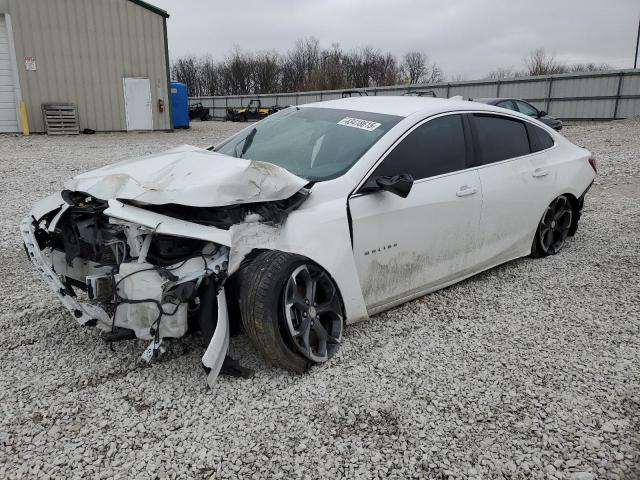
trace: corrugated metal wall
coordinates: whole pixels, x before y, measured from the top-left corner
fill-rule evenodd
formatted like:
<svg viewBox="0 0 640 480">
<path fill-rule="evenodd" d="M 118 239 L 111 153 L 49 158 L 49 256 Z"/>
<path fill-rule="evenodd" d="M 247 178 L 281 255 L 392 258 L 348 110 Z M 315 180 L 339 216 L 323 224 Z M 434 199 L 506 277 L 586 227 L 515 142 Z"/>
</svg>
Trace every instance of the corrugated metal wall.
<svg viewBox="0 0 640 480">
<path fill-rule="evenodd" d="M 26 104 L 31 131 L 44 131 L 41 104 L 47 102 L 71 102 L 77 105 L 80 127 L 103 131 L 126 130 L 122 77 L 145 77 L 150 78 L 154 129 L 170 129 L 170 117 L 167 107 L 164 113 L 158 113 L 158 98 L 169 104 L 164 36 L 164 17 L 127 0 L 5 0 L 7 12 L 11 15 L 22 96 Z M 37 71 L 27 71 L 23 60 L 25 56 L 35 56 Z"/>
<path fill-rule="evenodd" d="M 640 115 L 640 69 L 573 74 L 565 74 L 494 81 L 490 80 L 465 82 L 454 82 L 431 85 L 398 86 L 363 89 L 370 95 L 402 95 L 410 89 L 433 90 L 438 97 L 445 98 L 458 95 L 468 98 L 495 97 L 510 97 L 528 100 L 539 109 L 546 110 L 550 115 L 564 119 L 605 119 L 624 118 Z M 336 91 L 304 92 L 281 94 L 202 97 L 190 97 L 190 103 L 200 102 L 211 110 L 211 115 L 216 118 L 224 118 L 227 107 L 246 106 L 251 99 L 260 98 L 265 106 L 281 105 L 286 106 L 340 98 L 342 90 Z"/>
</svg>

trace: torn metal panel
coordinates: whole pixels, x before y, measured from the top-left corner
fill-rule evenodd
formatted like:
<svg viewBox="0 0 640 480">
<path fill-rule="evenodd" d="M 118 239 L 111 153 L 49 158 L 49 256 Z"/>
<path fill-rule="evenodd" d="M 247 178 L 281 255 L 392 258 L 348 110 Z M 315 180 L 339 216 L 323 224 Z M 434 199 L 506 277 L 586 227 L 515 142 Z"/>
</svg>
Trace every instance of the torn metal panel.
<svg viewBox="0 0 640 480">
<path fill-rule="evenodd" d="M 201 225 L 174 218 L 147 210 L 142 208 L 124 204 L 116 200 L 109 200 L 109 208 L 103 213 L 112 218 L 125 221 L 133 225 L 141 225 L 152 229 L 157 234 L 171 235 L 179 237 L 195 238 L 220 244 L 230 246 L 230 236 L 229 232 L 215 227 Z"/>
<path fill-rule="evenodd" d="M 198 207 L 227 206 L 248 203 L 280 200 L 289 198 L 309 182 L 278 166 L 268 163 L 231 157 L 188 145 L 184 145 L 161 153 L 131 160 L 127 160 L 78 175 L 64 185 L 67 189 L 86 193 L 100 199 L 123 199 L 158 205 L 171 203 Z"/>
<path fill-rule="evenodd" d="M 217 296 L 217 319 L 216 328 L 212 338 L 202 358 L 202 362 L 205 367 L 210 369 L 207 378 L 207 382 L 210 387 L 213 387 L 222 366 L 229 347 L 229 320 L 225 292 L 224 288 L 221 288 Z"/>
</svg>

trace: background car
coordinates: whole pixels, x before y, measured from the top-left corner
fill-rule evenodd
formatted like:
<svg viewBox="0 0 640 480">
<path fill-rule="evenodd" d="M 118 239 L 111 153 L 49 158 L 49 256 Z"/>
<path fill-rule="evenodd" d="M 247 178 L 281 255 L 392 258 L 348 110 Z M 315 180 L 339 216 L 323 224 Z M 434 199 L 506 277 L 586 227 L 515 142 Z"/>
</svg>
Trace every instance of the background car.
<svg viewBox="0 0 640 480">
<path fill-rule="evenodd" d="M 236 122 L 246 122 L 250 120 L 260 120 L 280 110 L 280 106 L 263 107 L 260 99 L 252 99 L 247 106 L 239 108 L 227 108 L 226 120 Z"/>
<path fill-rule="evenodd" d="M 476 98 L 473 101 L 496 106 L 519 112 L 537 119 L 552 128 L 558 131 L 562 130 L 562 121 L 547 114 L 544 110 L 540 110 L 524 100 L 511 98 Z"/>
</svg>

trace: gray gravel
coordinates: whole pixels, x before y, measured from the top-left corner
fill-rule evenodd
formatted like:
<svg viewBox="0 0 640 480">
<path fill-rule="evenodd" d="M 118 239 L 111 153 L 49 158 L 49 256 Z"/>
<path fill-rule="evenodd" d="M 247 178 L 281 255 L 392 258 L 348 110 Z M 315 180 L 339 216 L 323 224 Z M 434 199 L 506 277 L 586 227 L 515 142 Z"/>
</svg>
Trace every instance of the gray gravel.
<svg viewBox="0 0 640 480">
<path fill-rule="evenodd" d="M 184 142 L 202 146 L 217 142 L 239 127 L 234 124 L 207 122 L 176 133 L 114 134 L 60 138 L 0 136 L 1 302 L 0 330 L 0 477 L 7 478 L 417 478 L 556 478 L 561 479 L 640 478 L 640 125 L 638 121 L 568 125 L 564 132 L 571 140 L 592 150 L 600 162 L 600 175 L 588 198 L 578 234 L 558 256 L 541 260 L 521 259 L 348 328 L 339 354 L 330 362 L 299 376 L 266 367 L 243 335 L 232 340 L 232 354 L 257 372 L 251 381 L 221 377 L 215 390 L 208 390 L 199 364 L 202 350 L 197 337 L 175 342 L 161 362 L 147 367 L 138 360 L 144 344 L 138 340 L 116 344 L 113 353 L 93 329 L 78 327 L 48 291 L 24 258 L 17 223 L 34 201 L 59 187 L 72 174 L 131 156 L 153 152 Z"/>
</svg>

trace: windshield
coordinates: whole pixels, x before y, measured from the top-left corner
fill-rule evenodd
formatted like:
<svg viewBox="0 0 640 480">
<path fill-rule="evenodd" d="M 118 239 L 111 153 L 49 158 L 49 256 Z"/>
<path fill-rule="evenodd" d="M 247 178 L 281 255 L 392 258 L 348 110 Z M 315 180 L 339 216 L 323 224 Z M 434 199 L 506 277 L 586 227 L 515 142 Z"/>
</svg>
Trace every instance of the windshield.
<svg viewBox="0 0 640 480">
<path fill-rule="evenodd" d="M 229 156 L 267 162 L 277 165 L 300 177 L 313 181 L 321 181 L 333 179 L 343 174 L 392 127 L 403 118 L 397 116 L 339 109 L 289 107 L 257 123 L 251 128 L 219 145 L 215 151 Z"/>
</svg>

